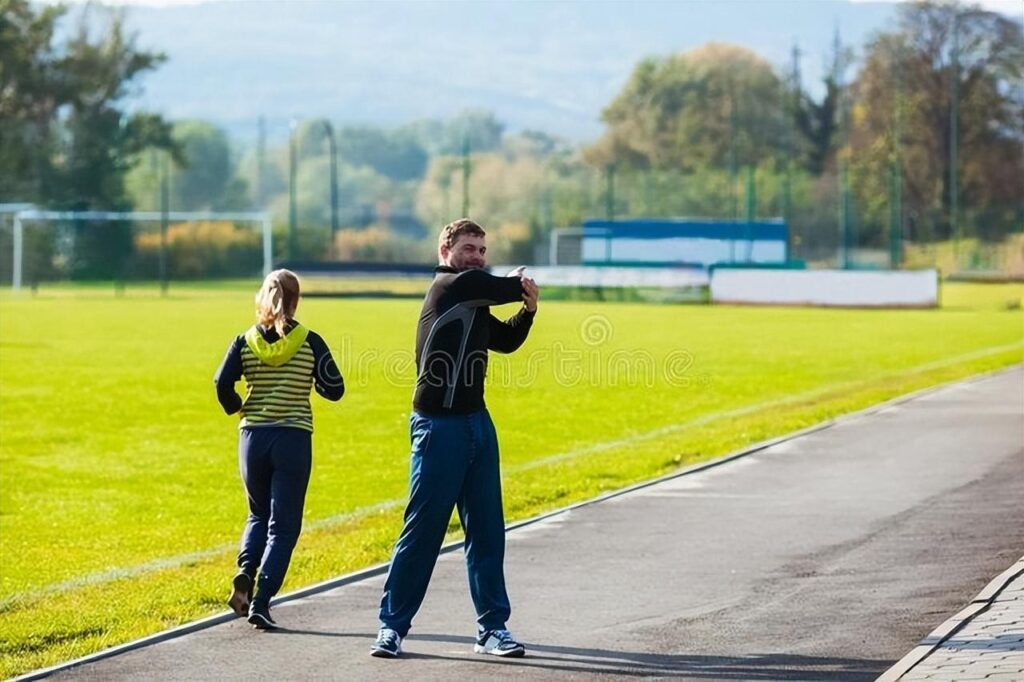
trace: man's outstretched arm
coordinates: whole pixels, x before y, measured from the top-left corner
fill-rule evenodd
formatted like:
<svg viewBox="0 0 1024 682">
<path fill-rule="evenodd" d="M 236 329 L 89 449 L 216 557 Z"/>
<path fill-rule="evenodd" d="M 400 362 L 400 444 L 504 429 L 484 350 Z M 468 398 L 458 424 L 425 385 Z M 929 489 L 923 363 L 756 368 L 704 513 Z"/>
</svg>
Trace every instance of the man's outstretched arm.
<svg viewBox="0 0 1024 682">
<path fill-rule="evenodd" d="M 478 301 L 477 305 L 498 305 L 510 303 L 522 300 L 524 295 L 524 287 L 519 277 L 501 277 L 492 275 L 481 269 L 474 269 L 461 273 L 453 282 L 449 292 L 458 302 L 469 301 Z"/>
</svg>

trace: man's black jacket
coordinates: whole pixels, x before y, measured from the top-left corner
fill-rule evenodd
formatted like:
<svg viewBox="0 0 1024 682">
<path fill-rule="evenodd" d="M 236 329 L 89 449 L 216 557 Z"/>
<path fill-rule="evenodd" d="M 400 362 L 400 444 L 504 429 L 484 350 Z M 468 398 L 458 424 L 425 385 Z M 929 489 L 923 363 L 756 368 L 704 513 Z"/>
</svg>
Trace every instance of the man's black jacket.
<svg viewBox="0 0 1024 682">
<path fill-rule="evenodd" d="M 435 277 L 425 296 L 417 333 L 416 354 L 418 373 L 414 398 L 414 409 L 425 414 L 467 414 L 484 408 L 484 381 L 488 359 L 488 350 L 509 353 L 520 347 L 527 337 L 535 315 L 524 308 L 507 321 L 501 321 L 490 314 L 489 306 L 522 301 L 523 291 L 519 277 L 496 277 L 479 268 L 460 272 L 447 266 L 438 266 L 435 271 Z"/>
</svg>

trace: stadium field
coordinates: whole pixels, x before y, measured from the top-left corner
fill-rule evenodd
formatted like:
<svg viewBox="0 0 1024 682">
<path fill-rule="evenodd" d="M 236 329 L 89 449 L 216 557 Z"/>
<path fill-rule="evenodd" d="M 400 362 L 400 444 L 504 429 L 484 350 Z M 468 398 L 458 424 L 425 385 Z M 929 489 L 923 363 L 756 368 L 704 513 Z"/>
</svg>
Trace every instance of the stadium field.
<svg viewBox="0 0 1024 682">
<path fill-rule="evenodd" d="M 130 287 L 117 297 L 110 286 L 42 288 L 37 295 L 0 293 L 0 675 L 6 677 L 71 658 L 226 609 L 224 605 L 245 508 L 236 460 L 236 418 L 222 415 L 211 379 L 231 338 L 251 323 L 254 283 L 174 287 L 166 298 L 153 287 Z M 660 305 L 542 301 L 534 332 L 518 354 L 492 357 L 487 397 L 501 438 L 507 520 L 519 519 L 677 469 L 910 391 L 1021 362 L 1024 357 L 1024 285 L 946 284 L 940 310 L 891 311 Z M 414 368 L 412 349 L 419 301 L 399 299 L 307 299 L 297 317 L 325 337 L 346 376 L 347 394 L 338 405 L 315 398 L 314 464 L 305 521 L 285 591 L 386 560 L 398 530 L 407 483 L 408 419 Z"/>
</svg>

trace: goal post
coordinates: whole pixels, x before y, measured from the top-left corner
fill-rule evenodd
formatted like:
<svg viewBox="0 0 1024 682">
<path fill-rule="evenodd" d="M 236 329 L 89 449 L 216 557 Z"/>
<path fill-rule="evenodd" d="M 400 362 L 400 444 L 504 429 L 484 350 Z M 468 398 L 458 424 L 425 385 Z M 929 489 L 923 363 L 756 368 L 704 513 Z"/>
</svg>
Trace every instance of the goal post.
<svg viewBox="0 0 1024 682">
<path fill-rule="evenodd" d="M 165 213 L 157 211 L 133 211 L 121 212 L 99 211 L 51 211 L 29 208 L 13 212 L 12 287 L 13 291 L 18 292 L 23 286 L 24 236 L 26 225 L 43 222 L 88 220 L 110 222 L 116 221 L 139 222 L 171 222 L 182 223 L 208 221 L 226 221 L 236 223 L 252 223 L 258 225 L 262 233 L 262 268 L 264 276 L 273 269 L 272 223 L 269 214 L 265 212 L 202 212 L 170 211 Z"/>
</svg>

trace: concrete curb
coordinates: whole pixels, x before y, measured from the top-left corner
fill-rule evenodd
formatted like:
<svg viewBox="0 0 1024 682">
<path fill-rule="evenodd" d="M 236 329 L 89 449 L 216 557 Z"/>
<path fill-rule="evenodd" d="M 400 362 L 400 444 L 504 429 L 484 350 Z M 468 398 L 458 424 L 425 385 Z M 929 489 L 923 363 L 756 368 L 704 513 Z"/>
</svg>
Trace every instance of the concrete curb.
<svg viewBox="0 0 1024 682">
<path fill-rule="evenodd" d="M 988 609 L 1001 591 L 1010 583 L 1024 573 L 1024 556 L 1009 568 L 994 579 L 973 599 L 969 605 L 941 624 L 934 630 L 918 645 L 878 678 L 876 682 L 895 682 L 923 661 L 940 646 L 954 635 L 976 616 Z"/>
<path fill-rule="evenodd" d="M 516 530 L 580 508 L 596 504 L 665 482 L 720 466 L 762 451 L 779 444 L 817 432 L 847 421 L 855 420 L 957 385 L 976 383 L 1001 374 L 1019 370 L 1023 365 L 1017 364 L 984 373 L 921 389 L 803 429 L 754 444 L 742 450 L 686 467 L 662 476 L 507 525 L 506 531 Z M 154 634 L 69 661 L 12 678 L 12 682 L 24 682 L 46 678 L 59 672 L 180 637 L 237 619 L 237 615 L 228 611 Z M 324 592 L 369 578 L 386 574 L 389 563 L 382 563 L 362 570 L 334 578 L 276 597 L 271 603 L 275 606 Z M 457 541 L 443 546 L 439 554 L 446 554 L 463 548 L 463 541 Z M 928 650 L 936 648 L 938 642 Z"/>
</svg>

